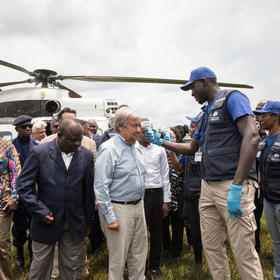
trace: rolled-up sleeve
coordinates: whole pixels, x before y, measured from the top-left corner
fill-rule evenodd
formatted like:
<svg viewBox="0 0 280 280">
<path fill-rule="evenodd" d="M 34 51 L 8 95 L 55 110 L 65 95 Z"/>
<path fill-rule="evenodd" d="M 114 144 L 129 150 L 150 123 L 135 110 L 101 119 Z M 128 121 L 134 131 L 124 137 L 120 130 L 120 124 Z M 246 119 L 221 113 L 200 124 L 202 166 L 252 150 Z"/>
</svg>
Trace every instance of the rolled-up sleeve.
<svg viewBox="0 0 280 280">
<path fill-rule="evenodd" d="M 102 146 L 98 153 L 96 163 L 96 170 L 94 184 L 94 189 L 96 200 L 98 204 L 98 208 L 101 213 L 105 218 L 108 225 L 116 221 L 117 219 L 114 212 L 113 206 L 111 202 L 110 193 L 110 186 L 112 182 L 114 172 L 114 168 L 113 155 L 111 149 L 102 149 Z"/>
</svg>

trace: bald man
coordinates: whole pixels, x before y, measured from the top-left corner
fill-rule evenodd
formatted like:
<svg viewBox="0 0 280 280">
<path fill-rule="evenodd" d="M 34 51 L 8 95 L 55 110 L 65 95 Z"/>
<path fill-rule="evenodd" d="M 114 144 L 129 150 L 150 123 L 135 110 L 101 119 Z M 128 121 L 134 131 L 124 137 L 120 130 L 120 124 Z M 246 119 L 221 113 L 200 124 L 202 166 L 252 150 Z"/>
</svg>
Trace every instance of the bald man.
<svg viewBox="0 0 280 280">
<path fill-rule="evenodd" d="M 67 119 L 76 119 L 76 111 L 73 109 L 68 107 L 64 107 L 57 115 L 57 119 L 59 123 Z M 96 145 L 95 141 L 83 135 L 81 142 L 81 146 L 82 146 L 90 150 L 93 154 L 93 159 L 95 163 L 96 159 Z M 55 251 L 55 256 L 53 264 L 53 268 L 52 279 L 55 279 L 59 278 L 58 260 L 57 247 Z M 58 133 L 55 133 L 43 139 L 40 143 L 45 143 L 49 142 L 53 140 L 57 137 Z M 84 260 L 85 265 L 87 260 L 86 255 L 87 245 L 85 241 L 84 256 L 83 258 Z M 88 272 L 86 266 L 85 269 L 83 273 L 83 275 L 88 275 Z"/>
<path fill-rule="evenodd" d="M 63 121 L 63 120 L 71 118 L 72 119 L 76 119 L 76 112 L 75 110 L 68 107 L 64 107 L 59 113 L 57 117 L 59 122 Z M 93 153 L 94 163 L 96 159 L 96 145 L 95 141 L 85 136 L 83 136 L 81 143 L 82 146 L 90 150 Z M 57 137 L 57 133 L 55 133 L 43 139 L 40 143 L 44 143 L 49 142 L 56 138 Z"/>
<path fill-rule="evenodd" d="M 87 149 L 81 146 L 83 135 L 82 127 L 77 119 L 65 119 L 61 123 L 57 138 L 50 142 L 36 146 L 36 149 L 32 149 L 19 178 L 18 185 L 18 192 L 28 212 L 32 215 L 33 221 L 30 232 L 32 241 L 33 259 L 30 270 L 30 279 L 50 279 L 51 275 L 53 258 L 55 243 L 58 242 L 59 267 L 61 279 L 80 279 L 83 265 L 83 253 L 84 241 L 86 234 L 92 223 L 94 210 L 93 182 L 94 178 L 94 169 L 93 154 Z M 36 193 L 35 185 L 39 185 Z"/>
</svg>

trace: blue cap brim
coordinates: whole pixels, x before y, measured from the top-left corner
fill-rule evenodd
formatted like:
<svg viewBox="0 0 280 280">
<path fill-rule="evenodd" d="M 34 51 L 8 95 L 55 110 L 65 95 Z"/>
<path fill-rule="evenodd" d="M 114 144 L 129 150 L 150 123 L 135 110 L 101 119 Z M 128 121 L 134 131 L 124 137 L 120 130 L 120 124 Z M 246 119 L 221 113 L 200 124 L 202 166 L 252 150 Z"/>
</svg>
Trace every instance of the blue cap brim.
<svg viewBox="0 0 280 280">
<path fill-rule="evenodd" d="M 266 113 L 270 113 L 268 111 L 263 108 L 262 109 L 256 110 L 253 111 L 254 114 L 259 114 Z"/>
<path fill-rule="evenodd" d="M 190 85 L 194 83 L 190 81 L 187 82 L 187 83 L 180 87 L 182 90 L 186 91 L 190 90 Z"/>
</svg>

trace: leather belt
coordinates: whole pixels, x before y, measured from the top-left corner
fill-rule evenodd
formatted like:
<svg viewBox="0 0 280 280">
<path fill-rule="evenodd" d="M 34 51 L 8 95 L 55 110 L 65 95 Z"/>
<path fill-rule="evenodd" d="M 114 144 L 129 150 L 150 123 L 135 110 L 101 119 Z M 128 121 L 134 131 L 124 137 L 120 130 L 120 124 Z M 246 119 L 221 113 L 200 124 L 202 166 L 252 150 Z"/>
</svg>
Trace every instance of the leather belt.
<svg viewBox="0 0 280 280">
<path fill-rule="evenodd" d="M 112 203 L 122 204 L 127 205 L 134 205 L 138 204 L 141 200 L 141 197 L 140 199 L 132 201 L 125 202 L 121 201 L 117 201 L 111 200 Z"/>
<path fill-rule="evenodd" d="M 160 192 L 162 191 L 162 187 L 158 188 L 149 188 L 145 189 L 145 193 L 149 193 Z"/>
</svg>

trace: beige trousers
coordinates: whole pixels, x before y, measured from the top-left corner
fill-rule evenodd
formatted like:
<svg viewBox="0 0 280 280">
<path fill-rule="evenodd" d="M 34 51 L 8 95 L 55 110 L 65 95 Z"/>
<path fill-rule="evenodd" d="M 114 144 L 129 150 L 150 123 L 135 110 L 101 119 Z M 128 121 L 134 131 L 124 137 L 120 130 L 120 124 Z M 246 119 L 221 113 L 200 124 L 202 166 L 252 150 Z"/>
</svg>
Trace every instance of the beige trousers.
<svg viewBox="0 0 280 280">
<path fill-rule="evenodd" d="M 109 255 L 109 280 L 123 280 L 123 273 L 126 262 L 128 268 L 129 280 L 143 280 L 144 278 L 145 269 L 147 254 L 147 249 L 148 245 L 147 240 L 147 233 L 144 210 L 143 201 L 141 201 L 136 205 L 126 205 L 113 203 L 114 211 L 119 223 L 119 230 L 117 231 L 108 229 L 106 222 L 100 210 L 99 213 L 101 227 L 107 240 L 107 244 Z"/>
<path fill-rule="evenodd" d="M 230 273 L 225 244 L 226 236 L 226 231 L 228 232 L 231 248 L 233 252 L 240 276 L 241 280 L 263 280 L 262 270 L 259 258 L 255 248 L 255 238 L 254 233 L 256 229 L 256 224 L 253 211 L 255 208 L 254 202 L 255 186 L 258 187 L 255 181 L 249 179 L 244 182 L 242 190 L 241 207 L 243 214 L 242 218 L 236 219 L 237 218 L 230 219 L 227 209 L 227 197 L 231 187 L 232 180 L 215 181 L 206 181 L 202 180 L 202 184 L 201 195 L 199 205 L 201 231 L 203 248 L 212 276 L 214 280 L 230 280 Z"/>
<path fill-rule="evenodd" d="M 0 210 L 0 280 L 11 280 L 12 278 L 12 272 L 11 253 L 10 232 L 12 217 L 13 217 L 13 213 L 6 214 L 1 208 Z"/>
<path fill-rule="evenodd" d="M 56 243 L 55 247 L 53 263 L 51 277 L 51 279 L 58 279 L 60 275 L 59 269 L 58 258 L 58 244 Z M 83 253 L 83 255 L 82 257 L 84 261 L 83 266 L 84 266 L 83 270 L 87 272 L 84 273 L 88 273 L 87 270 L 86 266 L 87 260 L 87 243 L 85 238 Z"/>
<path fill-rule="evenodd" d="M 76 280 L 81 279 L 81 276 L 83 264 L 83 259 L 84 239 L 81 243 L 74 244 L 69 234 L 68 230 L 64 230 L 58 242 L 58 262 L 60 275 L 59 279 L 64 280 Z M 33 260 L 30 269 L 29 280 L 49 280 L 51 276 L 53 261 L 55 246 L 57 244 L 52 244 L 50 245 L 37 242 L 33 240 L 32 242 Z"/>
</svg>

